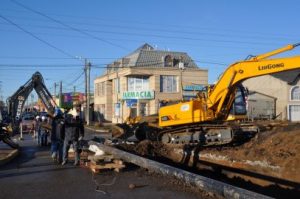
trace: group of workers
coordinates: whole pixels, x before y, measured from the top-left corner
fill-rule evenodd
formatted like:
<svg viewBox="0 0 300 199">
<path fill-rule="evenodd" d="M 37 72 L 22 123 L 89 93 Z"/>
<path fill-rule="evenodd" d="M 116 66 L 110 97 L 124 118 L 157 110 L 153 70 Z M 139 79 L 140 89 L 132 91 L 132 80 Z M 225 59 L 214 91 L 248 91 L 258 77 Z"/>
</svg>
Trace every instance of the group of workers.
<svg viewBox="0 0 300 199">
<path fill-rule="evenodd" d="M 80 106 L 76 106 L 74 111 L 67 111 L 64 113 L 58 108 L 55 109 L 53 117 L 51 123 L 51 131 L 46 127 L 49 122 L 44 118 L 37 118 L 37 128 L 36 130 L 38 134 L 37 138 L 39 146 L 47 146 L 48 135 L 50 132 L 51 148 L 51 155 L 54 161 L 63 165 L 68 164 L 68 152 L 72 143 L 75 155 L 75 160 L 74 165 L 79 165 L 80 157 L 80 153 L 79 142 L 83 139 L 84 133 L 84 126 L 83 121 L 81 117 L 80 111 Z"/>
</svg>

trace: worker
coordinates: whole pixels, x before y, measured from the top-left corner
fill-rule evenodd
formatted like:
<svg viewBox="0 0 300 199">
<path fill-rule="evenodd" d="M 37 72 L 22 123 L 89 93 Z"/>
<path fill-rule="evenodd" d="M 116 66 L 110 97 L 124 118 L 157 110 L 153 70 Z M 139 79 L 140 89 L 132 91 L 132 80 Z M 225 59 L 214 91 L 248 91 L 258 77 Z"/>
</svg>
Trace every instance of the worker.
<svg viewBox="0 0 300 199">
<path fill-rule="evenodd" d="M 77 105 L 74 110 L 70 112 L 72 114 L 67 114 L 66 118 L 65 119 L 65 134 L 63 150 L 63 160 L 62 165 L 65 165 L 68 161 L 68 153 L 71 143 L 73 147 L 75 154 L 75 160 L 74 164 L 75 166 L 79 165 L 80 158 L 79 147 L 79 141 L 83 139 L 84 133 L 83 119 L 80 116 L 80 109 L 80 105 Z"/>
<path fill-rule="evenodd" d="M 41 146 L 47 146 L 48 144 L 48 136 L 49 132 L 48 129 L 45 128 L 46 124 L 47 126 L 47 122 L 48 122 L 46 117 L 44 116 L 40 117 L 42 118 L 40 129 L 41 129 Z"/>
<path fill-rule="evenodd" d="M 62 111 L 58 108 L 56 108 L 54 112 L 54 116 L 52 120 L 51 137 L 51 154 L 53 161 L 57 162 L 58 163 L 62 163 L 63 148 L 64 134 L 64 120 Z"/>
<path fill-rule="evenodd" d="M 37 142 L 40 147 L 41 143 L 41 120 L 40 116 L 36 116 L 36 122 L 35 129 L 37 136 Z"/>
</svg>

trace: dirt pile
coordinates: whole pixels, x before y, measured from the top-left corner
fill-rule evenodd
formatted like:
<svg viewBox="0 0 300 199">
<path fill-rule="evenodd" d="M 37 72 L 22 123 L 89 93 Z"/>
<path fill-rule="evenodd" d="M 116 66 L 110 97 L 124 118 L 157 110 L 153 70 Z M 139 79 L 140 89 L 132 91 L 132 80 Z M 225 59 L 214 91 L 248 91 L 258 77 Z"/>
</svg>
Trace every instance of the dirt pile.
<svg viewBox="0 0 300 199">
<path fill-rule="evenodd" d="M 270 130 L 258 133 L 255 137 L 248 142 L 240 145 L 239 146 L 229 147 L 228 146 L 215 148 L 206 148 L 200 151 L 203 154 L 212 154 L 216 157 L 224 157 L 228 160 L 232 162 L 243 162 L 251 164 L 255 167 L 257 171 L 263 172 L 265 174 L 269 174 L 274 175 L 277 177 L 292 180 L 290 181 L 300 182 L 299 165 L 300 167 L 300 124 L 283 124 L 285 125 L 275 126 Z"/>
</svg>

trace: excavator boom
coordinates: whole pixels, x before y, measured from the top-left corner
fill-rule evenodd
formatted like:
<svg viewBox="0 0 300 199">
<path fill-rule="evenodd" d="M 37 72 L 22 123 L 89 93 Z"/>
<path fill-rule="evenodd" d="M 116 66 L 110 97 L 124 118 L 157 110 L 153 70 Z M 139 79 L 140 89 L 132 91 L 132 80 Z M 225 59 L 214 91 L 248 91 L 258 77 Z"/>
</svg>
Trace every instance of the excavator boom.
<svg viewBox="0 0 300 199">
<path fill-rule="evenodd" d="M 300 56 L 290 57 L 285 58 L 267 59 L 271 56 L 293 49 L 300 44 L 296 44 L 294 45 L 290 45 L 268 53 L 254 57 L 248 60 L 237 62 L 229 66 L 213 89 L 209 94 L 207 103 L 208 109 L 214 110 L 215 117 L 219 119 L 223 119 L 227 116 L 232 103 L 229 98 L 233 98 L 233 91 L 239 83 L 247 79 L 264 75 L 272 74 L 290 70 L 300 69 Z"/>
</svg>

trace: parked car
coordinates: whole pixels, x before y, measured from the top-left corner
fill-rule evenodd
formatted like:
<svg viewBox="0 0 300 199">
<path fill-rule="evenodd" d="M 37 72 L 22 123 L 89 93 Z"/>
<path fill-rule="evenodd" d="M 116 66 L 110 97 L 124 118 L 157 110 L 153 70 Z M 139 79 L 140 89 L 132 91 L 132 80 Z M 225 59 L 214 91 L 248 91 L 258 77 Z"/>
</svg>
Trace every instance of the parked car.
<svg viewBox="0 0 300 199">
<path fill-rule="evenodd" d="M 33 114 L 27 113 L 23 115 L 22 119 L 20 124 L 22 129 L 22 132 L 33 132 L 35 128 L 36 123 L 35 118 L 35 116 Z"/>
</svg>

